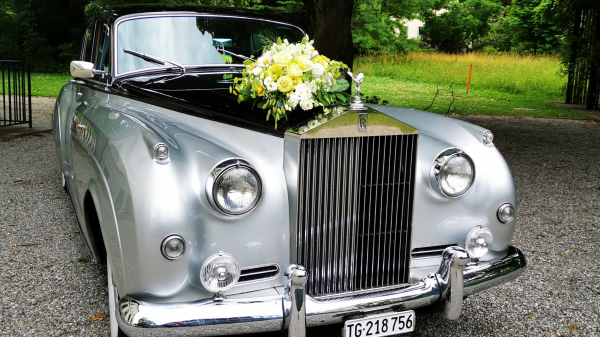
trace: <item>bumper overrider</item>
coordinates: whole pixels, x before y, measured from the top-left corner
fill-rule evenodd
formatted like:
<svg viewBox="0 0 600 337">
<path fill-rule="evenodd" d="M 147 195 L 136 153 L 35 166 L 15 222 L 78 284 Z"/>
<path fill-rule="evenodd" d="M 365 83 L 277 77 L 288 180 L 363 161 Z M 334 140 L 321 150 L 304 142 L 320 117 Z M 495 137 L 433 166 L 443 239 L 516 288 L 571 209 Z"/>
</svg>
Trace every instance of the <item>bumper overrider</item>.
<svg viewBox="0 0 600 337">
<path fill-rule="evenodd" d="M 304 292 L 308 275 L 303 266 L 291 265 L 285 271 L 285 291 L 283 296 L 264 297 L 249 299 L 215 299 L 189 303 L 157 304 L 140 301 L 127 297 L 121 298 L 117 304 L 117 321 L 122 330 L 131 336 L 153 336 L 172 335 L 195 336 L 225 335 L 274 331 L 288 329 L 288 336 L 305 336 L 307 327 L 343 322 L 350 317 L 355 318 L 376 313 L 407 310 L 435 304 L 441 316 L 452 320 L 461 317 L 463 298 L 470 295 L 516 278 L 525 271 L 527 263 L 523 253 L 510 245 L 506 257 L 489 263 L 473 263 L 464 249 L 457 247 L 450 247 L 445 250 L 438 272 L 434 275 L 429 275 L 418 282 L 402 288 L 321 301 L 313 299 Z"/>
</svg>

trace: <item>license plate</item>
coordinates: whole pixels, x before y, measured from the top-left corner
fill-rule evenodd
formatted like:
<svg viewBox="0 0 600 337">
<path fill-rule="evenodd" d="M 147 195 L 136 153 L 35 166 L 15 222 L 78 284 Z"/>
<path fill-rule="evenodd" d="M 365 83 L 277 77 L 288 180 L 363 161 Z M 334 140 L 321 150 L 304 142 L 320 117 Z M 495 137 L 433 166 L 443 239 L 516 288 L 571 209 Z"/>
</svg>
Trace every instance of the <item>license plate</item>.
<svg viewBox="0 0 600 337">
<path fill-rule="evenodd" d="M 344 327 L 344 337 L 350 337 L 386 336 L 403 333 L 412 332 L 415 326 L 415 314 L 413 310 L 396 313 L 388 313 L 368 316 L 363 318 L 350 320 L 346 321 Z"/>
</svg>

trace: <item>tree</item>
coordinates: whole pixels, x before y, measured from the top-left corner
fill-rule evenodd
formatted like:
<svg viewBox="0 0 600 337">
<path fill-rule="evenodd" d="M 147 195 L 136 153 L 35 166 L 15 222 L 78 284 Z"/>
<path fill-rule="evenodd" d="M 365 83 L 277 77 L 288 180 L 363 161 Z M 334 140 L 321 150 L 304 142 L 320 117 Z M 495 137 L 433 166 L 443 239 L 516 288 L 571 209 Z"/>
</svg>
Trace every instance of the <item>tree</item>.
<svg viewBox="0 0 600 337">
<path fill-rule="evenodd" d="M 454 53 L 462 52 L 489 32 L 491 18 L 502 10 L 501 4 L 495 0 L 461 0 L 457 1 L 445 0 L 437 0 L 429 11 L 423 11 L 425 26 L 421 29 L 426 42 L 433 48 L 439 51 Z"/>
<path fill-rule="evenodd" d="M 0 59 L 25 59 L 33 62 L 32 66 L 35 71 L 65 71 L 66 69 L 63 65 L 74 58 L 79 48 L 80 32 L 83 28 L 85 20 L 83 13 L 83 1 L 71 0 L 67 1 L 61 0 L 32 0 L 28 1 L 10 0 L 5 0 L 0 3 L 0 53 Z"/>
<path fill-rule="evenodd" d="M 307 30 L 308 35 L 315 40 L 314 46 L 320 53 L 329 57 L 343 62 L 348 65 L 352 66 L 354 58 L 351 27 L 352 22 L 353 0 L 302 0 L 307 12 L 309 24 Z"/>
<path fill-rule="evenodd" d="M 493 25 L 491 33 L 487 39 L 487 43 L 500 50 L 524 53 L 557 53 L 560 49 L 561 42 L 564 30 L 560 26 L 560 18 L 555 15 L 549 15 L 545 7 L 549 3 L 545 0 L 512 0 L 511 6 L 507 7 L 499 18 L 497 23 Z"/>
</svg>

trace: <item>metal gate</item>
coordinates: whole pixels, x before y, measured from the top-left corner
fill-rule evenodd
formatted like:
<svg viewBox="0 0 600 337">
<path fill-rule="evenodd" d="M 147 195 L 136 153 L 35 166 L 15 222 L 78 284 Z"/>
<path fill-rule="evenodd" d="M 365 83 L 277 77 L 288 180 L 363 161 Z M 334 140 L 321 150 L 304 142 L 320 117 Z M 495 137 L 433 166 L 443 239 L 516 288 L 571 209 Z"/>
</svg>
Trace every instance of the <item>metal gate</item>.
<svg viewBox="0 0 600 337">
<path fill-rule="evenodd" d="M 23 61 L 12 61 L 0 60 L 1 79 L 0 90 L 1 94 L 0 101 L 1 110 L 0 119 L 0 127 L 13 125 L 28 124 L 30 128 L 32 127 L 31 96 L 31 88 L 30 63 Z"/>
</svg>

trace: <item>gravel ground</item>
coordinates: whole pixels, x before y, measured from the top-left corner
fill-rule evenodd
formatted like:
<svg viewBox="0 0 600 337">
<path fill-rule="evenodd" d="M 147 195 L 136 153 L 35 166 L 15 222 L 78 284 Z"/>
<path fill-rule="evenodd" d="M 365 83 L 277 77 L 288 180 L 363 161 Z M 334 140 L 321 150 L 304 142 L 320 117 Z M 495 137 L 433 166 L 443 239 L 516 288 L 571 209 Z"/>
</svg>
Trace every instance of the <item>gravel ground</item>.
<svg viewBox="0 0 600 337">
<path fill-rule="evenodd" d="M 402 336 L 600 336 L 600 271 L 598 267 L 600 256 L 600 125 L 592 121 L 497 117 L 462 117 L 468 121 L 491 129 L 496 135 L 496 145 L 505 156 L 513 172 L 518 192 L 518 224 L 513 243 L 527 255 L 530 269 L 515 281 L 472 296 L 465 301 L 463 315 L 459 320 L 451 322 L 440 318 L 427 308 L 417 310 L 416 332 Z M 105 267 L 90 263 L 69 199 L 61 187 L 52 136 L 47 134 L 0 142 L 0 281 L 0 336 L 109 336 Z M 308 336 L 339 336 L 341 325 L 309 329 Z M 286 336 L 282 332 L 267 336 Z"/>
</svg>

